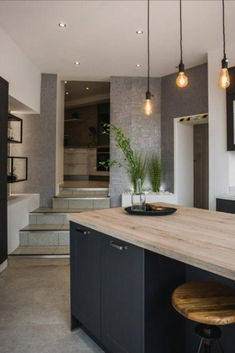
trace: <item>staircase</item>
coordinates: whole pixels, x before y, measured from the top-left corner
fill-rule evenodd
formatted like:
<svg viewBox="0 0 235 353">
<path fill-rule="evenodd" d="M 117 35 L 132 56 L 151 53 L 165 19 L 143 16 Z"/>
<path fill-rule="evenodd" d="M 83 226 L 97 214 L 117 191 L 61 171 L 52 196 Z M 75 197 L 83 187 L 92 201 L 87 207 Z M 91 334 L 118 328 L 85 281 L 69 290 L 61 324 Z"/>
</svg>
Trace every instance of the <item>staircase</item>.
<svg viewBox="0 0 235 353">
<path fill-rule="evenodd" d="M 110 200 L 107 187 L 97 188 L 87 187 L 89 188 L 79 187 L 61 187 L 59 194 L 52 198 L 52 208 L 38 208 L 29 214 L 29 225 L 20 230 L 20 247 L 15 250 L 11 255 L 13 256 L 30 255 L 65 255 L 69 254 L 69 226 L 68 213 L 77 213 L 93 209 L 110 208 Z"/>
</svg>

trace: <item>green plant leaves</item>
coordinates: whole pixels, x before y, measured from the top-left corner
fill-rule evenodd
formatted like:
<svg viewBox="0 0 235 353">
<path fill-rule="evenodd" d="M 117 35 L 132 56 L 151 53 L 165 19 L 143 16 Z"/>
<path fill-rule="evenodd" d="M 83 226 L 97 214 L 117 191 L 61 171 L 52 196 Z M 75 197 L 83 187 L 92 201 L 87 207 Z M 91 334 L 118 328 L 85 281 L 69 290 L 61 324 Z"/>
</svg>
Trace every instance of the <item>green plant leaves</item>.
<svg viewBox="0 0 235 353">
<path fill-rule="evenodd" d="M 148 161 L 141 154 L 137 152 L 132 149 L 130 139 L 125 135 L 124 131 L 114 125 L 105 123 L 104 128 L 103 134 L 109 134 L 114 140 L 117 148 L 123 152 L 125 164 L 123 166 L 126 170 L 129 176 L 135 192 L 136 192 L 137 188 L 137 180 L 141 178 L 141 186 L 143 186 L 146 177 L 147 171 L 149 176 L 149 177 L 152 188 L 154 192 L 160 191 L 159 190 L 161 182 L 162 172 L 161 162 L 156 154 L 154 154 L 150 157 Z M 121 163 L 115 160 L 111 160 L 104 162 L 100 162 L 100 164 L 107 168 L 114 166 L 122 166 Z"/>
<path fill-rule="evenodd" d="M 159 159 L 157 154 L 153 154 L 149 160 L 148 163 L 148 172 L 151 185 L 152 189 L 154 192 L 158 192 L 160 188 L 162 175 L 162 167 L 160 159 Z"/>
</svg>

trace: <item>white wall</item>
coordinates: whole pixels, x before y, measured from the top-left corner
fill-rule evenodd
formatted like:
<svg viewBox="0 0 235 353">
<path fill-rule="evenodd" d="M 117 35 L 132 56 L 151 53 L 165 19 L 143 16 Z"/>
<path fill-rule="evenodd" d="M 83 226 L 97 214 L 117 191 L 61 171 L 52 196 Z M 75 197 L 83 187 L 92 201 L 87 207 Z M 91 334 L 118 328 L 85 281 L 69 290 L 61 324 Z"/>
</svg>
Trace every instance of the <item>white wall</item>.
<svg viewBox="0 0 235 353">
<path fill-rule="evenodd" d="M 226 122 L 226 92 L 218 86 L 218 79 L 220 71 L 222 55 L 222 47 L 221 49 L 212 51 L 208 53 L 208 89 L 209 111 L 210 122 L 209 127 L 209 205 L 210 209 L 215 209 L 216 203 L 216 197 L 228 192 L 230 185 L 235 185 L 235 152 L 227 152 L 227 145 Z M 235 66 L 235 44 L 228 47 L 227 53 L 229 60 L 229 66 Z"/>
<path fill-rule="evenodd" d="M 57 78 L 57 102 L 56 123 L 56 193 L 60 192 L 59 191 L 59 184 L 63 183 L 64 175 L 64 82 Z"/>
<path fill-rule="evenodd" d="M 19 245 L 19 231 L 29 223 L 29 212 L 30 212 L 39 207 L 39 198 L 40 198 L 39 194 L 22 194 L 20 195 L 14 195 L 13 199 L 8 200 L 8 254 L 12 253 Z"/>
<path fill-rule="evenodd" d="M 194 202 L 194 168 L 193 141 L 193 124 L 188 124 L 180 123 L 178 119 L 174 119 L 174 190 L 177 197 L 178 204 L 186 206 L 193 206 Z"/>
<path fill-rule="evenodd" d="M 3 78 L 9 82 L 9 95 L 21 102 L 33 110 L 34 112 L 39 113 L 40 111 L 40 97 L 41 75 L 40 71 L 28 58 L 9 36 L 5 31 L 0 28 L 0 46 L 1 50 L 0 61 L 0 74 Z"/>
<path fill-rule="evenodd" d="M 229 187 L 234 187 L 235 185 L 235 151 L 231 151 L 230 153 L 229 151 Z"/>
</svg>

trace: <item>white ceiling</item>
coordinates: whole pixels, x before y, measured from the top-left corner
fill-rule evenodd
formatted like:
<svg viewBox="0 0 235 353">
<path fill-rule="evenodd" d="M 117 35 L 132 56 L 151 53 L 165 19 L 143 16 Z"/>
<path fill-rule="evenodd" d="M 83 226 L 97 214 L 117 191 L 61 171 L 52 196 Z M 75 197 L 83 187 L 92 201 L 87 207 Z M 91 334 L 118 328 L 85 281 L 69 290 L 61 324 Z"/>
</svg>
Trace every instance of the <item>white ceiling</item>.
<svg viewBox="0 0 235 353">
<path fill-rule="evenodd" d="M 108 1 L 17 1 L 0 1 L 0 25 L 13 39 L 31 59 L 33 63 L 39 67 L 42 72 L 53 73 L 58 73 L 62 79 L 91 80 L 108 80 L 111 75 L 146 76 L 146 0 L 134 1 L 116 0 Z M 222 47 L 221 24 L 221 0 L 200 1 L 184 0 L 183 6 L 185 66 L 190 67 L 206 62 L 206 54 L 210 49 Z M 178 42 L 179 26 L 179 4 L 178 0 L 166 1 L 151 0 L 151 76 L 162 76 L 174 72 L 179 60 L 179 46 Z M 235 1 L 226 1 L 227 38 L 228 42 L 232 42 L 235 31 Z M 58 27 L 58 22 L 66 22 L 67 26 L 64 30 Z M 144 30 L 144 34 L 138 36 L 135 32 L 140 28 Z M 81 63 L 78 67 L 72 63 L 78 59 Z M 142 63 L 142 68 L 136 68 L 136 63 Z"/>
</svg>

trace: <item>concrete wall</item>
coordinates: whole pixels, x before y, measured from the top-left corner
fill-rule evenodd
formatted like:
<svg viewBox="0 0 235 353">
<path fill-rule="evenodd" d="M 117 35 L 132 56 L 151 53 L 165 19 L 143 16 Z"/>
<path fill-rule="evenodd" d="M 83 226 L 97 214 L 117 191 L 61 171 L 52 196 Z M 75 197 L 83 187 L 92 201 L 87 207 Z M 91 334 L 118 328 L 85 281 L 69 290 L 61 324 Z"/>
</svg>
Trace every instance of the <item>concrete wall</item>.
<svg viewBox="0 0 235 353">
<path fill-rule="evenodd" d="M 150 88 L 153 95 L 154 95 L 153 100 L 155 109 L 153 115 L 149 117 L 144 115 L 142 108 L 145 98 L 146 87 L 147 83 L 146 78 L 130 77 L 111 77 L 110 118 L 111 123 L 124 130 L 131 140 L 132 147 L 145 155 L 146 152 L 157 152 L 160 156 L 161 144 L 161 80 L 158 78 L 152 78 L 150 82 Z M 131 188 L 131 184 L 124 168 L 122 167 L 112 167 L 110 173 L 111 199 L 111 206 L 113 207 L 121 204 L 121 193 Z M 111 139 L 110 152 L 110 158 L 123 162 L 123 157 L 122 152 L 115 147 L 115 143 Z"/>
<path fill-rule="evenodd" d="M 19 145 L 11 145 L 11 155 L 22 156 L 27 156 L 29 159 L 29 166 L 28 181 L 12 184 L 11 189 L 12 193 L 40 193 L 40 207 L 51 207 L 51 198 L 56 194 L 56 128 L 57 106 L 57 75 L 51 74 L 42 74 L 41 97 L 41 113 L 39 116 L 32 118 L 32 116 L 24 116 L 23 121 L 23 144 Z"/>
<path fill-rule="evenodd" d="M 0 62 L 0 74 L 3 78 L 9 82 L 9 95 L 22 103 L 28 107 L 34 112 L 39 113 L 40 111 L 40 96 L 41 74 L 40 70 L 33 64 L 19 47 L 15 43 L 5 31 L 0 28 L 0 45 L 1 49 Z"/>
<path fill-rule="evenodd" d="M 204 113 L 208 113 L 208 88 L 207 65 L 205 64 L 187 70 L 187 74 L 189 78 L 189 86 L 183 89 L 177 87 L 175 83 L 176 74 L 169 75 L 162 78 L 161 107 L 161 148 L 163 167 L 163 182 L 165 190 L 173 192 L 174 190 L 174 150 L 173 127 L 173 119 L 179 117 Z"/>
</svg>

